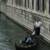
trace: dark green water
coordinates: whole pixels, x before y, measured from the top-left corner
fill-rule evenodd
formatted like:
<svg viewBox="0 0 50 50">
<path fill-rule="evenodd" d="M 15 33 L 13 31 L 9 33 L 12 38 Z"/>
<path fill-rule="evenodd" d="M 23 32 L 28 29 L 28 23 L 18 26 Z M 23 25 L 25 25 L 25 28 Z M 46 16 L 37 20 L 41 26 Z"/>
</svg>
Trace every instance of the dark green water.
<svg viewBox="0 0 50 50">
<path fill-rule="evenodd" d="M 22 37 L 24 37 L 26 33 L 21 27 L 14 23 L 10 20 L 8 18 L 7 19 L 5 15 L 1 13 L 0 16 L 0 50 L 15 50 L 15 45 L 14 47 L 15 41 L 19 41 L 19 40 L 24 38 Z M 42 43 L 44 42 L 39 42 L 41 43 L 37 46 L 39 47 L 33 50 L 50 50 L 50 47 L 48 47 L 44 44 Z"/>
</svg>

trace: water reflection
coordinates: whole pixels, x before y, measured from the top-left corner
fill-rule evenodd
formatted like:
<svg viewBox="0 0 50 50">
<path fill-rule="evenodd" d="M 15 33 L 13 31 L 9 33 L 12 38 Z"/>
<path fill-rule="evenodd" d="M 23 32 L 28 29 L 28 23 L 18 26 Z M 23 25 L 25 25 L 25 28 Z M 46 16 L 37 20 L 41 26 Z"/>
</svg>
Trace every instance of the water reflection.
<svg viewBox="0 0 50 50">
<path fill-rule="evenodd" d="M 8 30 L 7 26 L 8 28 L 8 22 L 7 24 L 6 17 L 4 15 L 0 14 L 0 50 L 15 50 L 11 43 L 10 38 L 8 31 L 10 32 L 10 30 Z"/>
<path fill-rule="evenodd" d="M 15 50 L 15 46 L 14 46 L 16 39 L 18 42 L 21 38 L 22 40 L 25 35 L 25 31 L 20 27 L 7 18 L 4 14 L 1 13 L 0 16 L 0 50 Z"/>
</svg>

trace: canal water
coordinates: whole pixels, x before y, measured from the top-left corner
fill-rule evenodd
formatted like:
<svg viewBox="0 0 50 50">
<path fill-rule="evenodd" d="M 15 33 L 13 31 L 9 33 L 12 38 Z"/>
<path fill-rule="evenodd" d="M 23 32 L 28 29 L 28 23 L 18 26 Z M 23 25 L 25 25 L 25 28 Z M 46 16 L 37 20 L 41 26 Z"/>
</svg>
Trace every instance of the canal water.
<svg viewBox="0 0 50 50">
<path fill-rule="evenodd" d="M 17 24 L 16 24 L 13 22 L 8 18 L 7 17 L 5 14 L 1 13 L 0 14 L 0 50 L 15 50 L 15 44 L 14 46 L 15 42 L 15 41 L 19 41 L 21 39 L 25 39 L 22 37 L 25 37 L 26 33 L 27 35 L 26 31 L 25 31 Z M 50 50 L 50 47 L 47 47 L 44 43 L 40 42 L 40 43 L 36 49 L 33 50 Z"/>
</svg>

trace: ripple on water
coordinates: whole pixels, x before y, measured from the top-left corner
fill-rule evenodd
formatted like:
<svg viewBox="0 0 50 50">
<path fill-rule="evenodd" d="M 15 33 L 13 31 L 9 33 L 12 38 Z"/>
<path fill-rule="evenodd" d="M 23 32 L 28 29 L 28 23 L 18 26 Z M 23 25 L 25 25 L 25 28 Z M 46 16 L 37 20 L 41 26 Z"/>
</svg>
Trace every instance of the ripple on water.
<svg viewBox="0 0 50 50">
<path fill-rule="evenodd" d="M 14 48 L 13 48 L 9 45 L 5 44 L 7 43 L 1 43 L 0 41 L 0 50 L 14 50 Z"/>
<path fill-rule="evenodd" d="M 6 36 L 6 34 L 0 32 L 0 50 L 13 50 L 15 48 L 12 47 L 10 41 L 9 43 L 9 38 L 10 37 Z"/>
</svg>

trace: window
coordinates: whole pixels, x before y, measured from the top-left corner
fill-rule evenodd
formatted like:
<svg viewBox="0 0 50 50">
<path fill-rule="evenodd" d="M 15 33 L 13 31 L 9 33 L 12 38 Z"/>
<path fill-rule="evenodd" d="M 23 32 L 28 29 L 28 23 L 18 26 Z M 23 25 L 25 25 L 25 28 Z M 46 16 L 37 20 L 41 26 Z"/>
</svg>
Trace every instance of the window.
<svg viewBox="0 0 50 50">
<path fill-rule="evenodd" d="M 46 7 L 46 0 L 37 0 L 36 3 L 36 10 L 38 10 L 42 12 L 44 12 L 44 11 Z"/>
<path fill-rule="evenodd" d="M 42 0 L 42 10 L 44 13 L 46 6 L 46 0 Z"/>
<path fill-rule="evenodd" d="M 16 0 L 15 3 L 16 1 L 16 5 L 21 6 L 23 6 L 23 0 Z"/>
<path fill-rule="evenodd" d="M 34 9 L 34 0 L 32 0 L 32 9 Z"/>
<path fill-rule="evenodd" d="M 49 14 L 50 12 L 50 0 L 49 1 Z"/>
<path fill-rule="evenodd" d="M 50 30 L 50 23 L 49 25 L 49 32 Z"/>
<path fill-rule="evenodd" d="M 22 5 L 23 1 L 24 0 L 19 0 L 19 6 L 22 6 L 23 4 Z"/>
<path fill-rule="evenodd" d="M 40 8 L 39 0 L 37 0 L 36 3 L 36 10 L 39 10 Z"/>
<path fill-rule="evenodd" d="M 28 9 L 29 7 L 29 0 L 28 1 Z"/>
<path fill-rule="evenodd" d="M 14 1 L 16 2 L 16 5 L 19 5 L 19 0 Z"/>
<path fill-rule="evenodd" d="M 1 2 L 6 3 L 7 3 L 7 0 L 1 0 Z"/>
<path fill-rule="evenodd" d="M 19 0 L 19 6 L 21 6 L 21 4 L 22 0 Z"/>
<path fill-rule="evenodd" d="M 26 0 L 25 1 L 25 9 L 26 7 Z"/>
<path fill-rule="evenodd" d="M 25 0 L 25 8 L 29 8 L 29 0 Z"/>
</svg>

